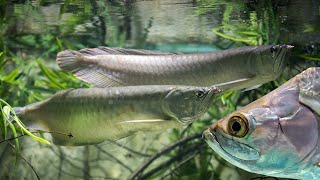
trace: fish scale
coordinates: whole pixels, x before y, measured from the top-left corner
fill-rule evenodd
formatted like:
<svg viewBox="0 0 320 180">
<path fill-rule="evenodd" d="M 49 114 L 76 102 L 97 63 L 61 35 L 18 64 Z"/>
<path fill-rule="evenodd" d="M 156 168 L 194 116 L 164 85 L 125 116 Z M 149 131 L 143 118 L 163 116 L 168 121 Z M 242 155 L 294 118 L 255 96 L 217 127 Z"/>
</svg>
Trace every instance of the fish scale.
<svg viewBox="0 0 320 180">
<path fill-rule="evenodd" d="M 108 140 L 114 140 L 128 136 L 140 131 L 145 132 L 151 132 L 160 131 L 175 127 L 180 128 L 188 124 L 197 119 L 205 113 L 209 106 L 214 94 L 220 92 L 217 88 L 211 87 L 149 85 L 150 86 L 135 86 L 121 87 L 99 88 L 73 89 L 62 91 L 45 100 L 22 107 L 16 107 L 15 112 L 22 120 L 27 128 L 55 132 L 52 134 L 53 143 L 59 145 L 75 145 L 96 144 Z M 201 98 L 196 93 L 202 93 Z M 68 134 L 74 136 L 69 139 Z"/>
<path fill-rule="evenodd" d="M 79 78 L 98 87 L 122 86 L 135 85 L 172 85 L 203 86 L 210 86 L 224 83 L 219 88 L 226 91 L 248 88 L 274 80 L 280 75 L 288 58 L 289 50 L 293 47 L 289 45 L 266 45 L 264 46 L 255 46 L 236 48 L 218 52 L 191 54 L 176 54 L 145 50 L 139 50 L 101 47 L 76 51 L 68 50 L 58 53 L 57 58 L 58 65 L 63 69 L 72 73 Z"/>
</svg>

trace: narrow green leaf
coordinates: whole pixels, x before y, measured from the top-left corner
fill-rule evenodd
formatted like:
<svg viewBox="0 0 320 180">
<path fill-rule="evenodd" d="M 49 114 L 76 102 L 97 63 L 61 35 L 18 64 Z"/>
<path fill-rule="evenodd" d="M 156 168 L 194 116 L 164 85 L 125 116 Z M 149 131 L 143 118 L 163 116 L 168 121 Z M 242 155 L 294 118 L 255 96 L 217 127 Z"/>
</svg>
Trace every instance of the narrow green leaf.
<svg viewBox="0 0 320 180">
<path fill-rule="evenodd" d="M 50 71 L 50 70 L 43 65 L 39 60 L 38 63 L 38 64 L 41 70 L 44 74 L 50 81 L 53 84 L 58 88 L 61 89 L 65 89 L 65 87 L 58 82 L 54 76 Z"/>
<path fill-rule="evenodd" d="M 18 161 L 18 156 L 20 147 L 19 146 L 19 141 L 17 137 L 18 137 L 16 130 L 13 124 L 9 121 L 8 120 L 8 124 L 10 128 L 12 131 L 13 135 L 15 139 L 14 138 L 15 144 L 16 158 L 15 163 L 19 162 Z"/>
<path fill-rule="evenodd" d="M 34 135 L 29 131 L 27 129 L 26 130 L 24 126 L 18 118 L 18 117 L 15 116 L 14 121 L 15 119 L 15 121 L 18 125 L 23 131 L 25 133 L 34 139 L 42 143 L 50 145 L 52 144 L 48 141 L 44 139 Z"/>
<path fill-rule="evenodd" d="M 24 125 L 20 120 L 15 113 L 13 109 L 7 102 L 2 99 L 0 99 L 0 102 L 5 104 L 7 106 L 5 106 L 6 108 L 2 111 L 6 119 L 5 119 L 9 124 L 10 127 L 14 134 L 15 132 L 16 134 L 16 130 L 13 125 L 13 130 L 10 124 L 14 125 L 10 122 L 10 118 L 14 118 L 13 119 L 17 124 L 19 128 L 20 128 L 22 132 L 26 134 L 32 138 L 42 143 L 50 145 L 52 144 L 48 141 L 44 139 L 34 135 L 24 127 Z M 14 114 L 12 115 L 12 117 L 10 113 Z M 9 108 L 9 113 L 8 111 Z"/>
<path fill-rule="evenodd" d="M 18 76 L 19 72 L 19 71 L 20 70 L 16 69 L 14 70 L 9 74 L 3 78 L 3 81 L 7 82 L 11 82 L 15 80 L 15 78 Z"/>
<path fill-rule="evenodd" d="M 260 35 L 256 32 L 252 31 L 247 31 L 243 30 L 245 31 L 235 31 L 236 33 L 244 35 L 252 36 L 256 36 Z"/>
<path fill-rule="evenodd" d="M 1 127 L 2 125 L 1 129 L 3 137 L 5 140 L 7 137 L 7 129 L 5 117 L 3 109 L 1 104 L 0 102 L 1 118 L 2 116 L 1 123 Z"/>
<path fill-rule="evenodd" d="M 316 61 L 320 61 L 320 57 L 315 56 L 307 54 L 302 54 L 304 55 L 300 55 L 300 57 L 310 60 Z"/>
<path fill-rule="evenodd" d="M 3 108 L 3 112 L 7 120 L 8 118 L 9 120 L 10 114 L 10 108 L 8 106 L 4 106 Z"/>
<path fill-rule="evenodd" d="M 63 51 L 64 49 L 61 41 L 56 35 L 56 41 L 59 47 L 60 51 Z"/>
<path fill-rule="evenodd" d="M 257 44 L 255 40 L 250 39 L 246 38 L 242 38 L 236 37 L 223 33 L 219 32 L 217 29 L 213 29 L 213 31 L 215 34 L 227 39 L 233 40 L 234 41 L 247 43 L 251 45 L 255 45 Z"/>
<path fill-rule="evenodd" d="M 3 60 L 0 64 L 0 68 L 1 70 L 4 66 L 4 65 L 9 61 L 7 59 Z"/>
</svg>

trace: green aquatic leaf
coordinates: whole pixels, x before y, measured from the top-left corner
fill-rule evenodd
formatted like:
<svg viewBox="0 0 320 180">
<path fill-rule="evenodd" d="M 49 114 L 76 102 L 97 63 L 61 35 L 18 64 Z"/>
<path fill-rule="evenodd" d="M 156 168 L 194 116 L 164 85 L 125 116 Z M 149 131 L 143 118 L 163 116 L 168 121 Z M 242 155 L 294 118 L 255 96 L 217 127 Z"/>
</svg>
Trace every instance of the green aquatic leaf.
<svg viewBox="0 0 320 180">
<path fill-rule="evenodd" d="M 320 56 L 318 55 L 302 54 L 304 55 L 301 55 L 299 56 L 305 59 L 316 61 L 320 61 Z"/>
<path fill-rule="evenodd" d="M 39 142 L 50 145 L 52 144 L 48 141 L 40 137 L 36 136 L 26 129 L 24 125 L 19 118 L 18 118 L 13 109 L 7 102 L 2 99 L 0 99 L 0 102 L 6 105 L 4 107 L 3 109 L 1 108 L 2 113 L 4 117 L 5 122 L 8 123 L 8 124 L 14 135 L 16 142 L 16 146 L 19 147 L 18 140 L 16 131 L 16 127 L 12 124 L 13 120 L 16 124 L 17 123 L 18 128 L 20 128 L 22 133 L 27 135 Z M 17 149 L 19 149 L 18 147 Z"/>
<path fill-rule="evenodd" d="M 259 34 L 259 33 L 251 31 L 244 30 L 242 31 L 235 31 L 236 33 L 244 35 L 254 36 L 258 36 Z"/>
<path fill-rule="evenodd" d="M 16 129 L 12 123 L 8 120 L 8 124 L 12 132 L 14 138 L 15 144 L 16 158 L 16 163 L 18 160 L 18 156 L 17 156 L 19 153 L 20 147 L 18 137 L 18 133 L 17 135 Z"/>
<path fill-rule="evenodd" d="M 58 77 L 56 77 L 54 73 L 53 73 L 39 61 L 37 61 L 38 64 L 41 70 L 44 74 L 49 80 L 52 84 L 54 86 L 58 89 L 65 89 L 66 87 L 57 81 Z"/>
<path fill-rule="evenodd" d="M 229 40 L 236 42 L 239 42 L 250 45 L 261 45 L 265 44 L 276 43 L 276 38 L 273 40 L 270 39 L 270 37 L 278 37 L 279 33 L 279 30 L 277 16 L 274 16 L 274 12 L 269 9 L 272 9 L 272 3 L 265 3 L 266 8 L 267 9 L 261 12 L 253 11 L 249 11 L 249 13 L 245 15 L 246 19 L 235 20 L 233 19 L 234 15 L 242 12 L 243 11 L 247 11 L 246 7 L 238 7 L 240 6 L 235 7 L 233 3 L 226 3 L 226 7 L 223 13 L 222 21 L 220 26 L 213 29 L 213 32 L 217 35 Z M 270 32 L 272 32 L 272 36 L 269 36 Z"/>
<path fill-rule="evenodd" d="M 3 53 L 4 52 L 0 52 L 0 70 L 2 70 L 2 69 L 7 62 L 9 60 L 5 59 L 4 60 Z M 1 39 L 1 38 L 0 37 L 0 39 Z"/>
<path fill-rule="evenodd" d="M 57 44 L 59 47 L 60 51 L 63 51 L 64 50 L 61 40 L 60 41 L 59 37 L 56 36 L 56 40 Z"/>
<path fill-rule="evenodd" d="M 19 74 L 19 69 L 16 69 L 14 70 L 8 75 L 3 78 L 3 81 L 7 82 L 11 82 L 15 80 L 15 79 Z"/>
<path fill-rule="evenodd" d="M 15 147 L 16 155 L 20 152 L 19 151 L 20 147 L 19 147 L 18 134 L 17 135 L 16 129 L 10 120 L 10 108 L 8 106 L 4 106 L 3 109 L 1 105 L 1 110 L 3 117 L 4 123 L 3 121 L 4 125 L 4 126 L 6 129 L 4 133 L 4 140 L 8 139 L 7 138 L 7 132 L 6 123 L 8 123 L 8 125 L 12 132 L 14 139 L 15 143 Z M 17 163 L 18 157 L 18 156 L 16 156 L 16 161 Z"/>
<path fill-rule="evenodd" d="M 7 132 L 6 119 L 5 114 L 1 105 L 0 104 L 1 116 L 1 124 L 0 122 L 1 126 L 1 134 L 2 132 L 1 137 L 2 135 L 4 139 L 7 139 Z"/>
<path fill-rule="evenodd" d="M 257 45 L 256 40 L 254 39 L 244 38 L 235 36 L 229 35 L 225 33 L 219 32 L 217 28 L 215 28 L 214 27 L 213 32 L 216 34 L 224 38 L 235 41 L 240 42 L 249 43 L 247 44 L 253 45 Z"/>
</svg>

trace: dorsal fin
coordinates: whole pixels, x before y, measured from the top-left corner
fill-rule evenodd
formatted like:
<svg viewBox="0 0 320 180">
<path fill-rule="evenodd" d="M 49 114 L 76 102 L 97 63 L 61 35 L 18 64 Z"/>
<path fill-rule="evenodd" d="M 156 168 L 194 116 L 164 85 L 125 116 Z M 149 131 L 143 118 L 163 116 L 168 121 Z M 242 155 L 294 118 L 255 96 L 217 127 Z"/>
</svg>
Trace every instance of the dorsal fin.
<svg viewBox="0 0 320 180">
<path fill-rule="evenodd" d="M 174 55 L 174 53 L 164 52 L 148 50 L 140 49 L 132 49 L 118 48 L 114 48 L 102 46 L 98 46 L 97 48 L 89 48 L 81 49 L 79 52 L 82 54 L 86 56 L 103 55 L 143 55 Z"/>
<path fill-rule="evenodd" d="M 174 55 L 173 53 L 145 50 L 131 49 L 117 48 L 113 48 L 100 46 L 96 48 L 88 48 L 77 51 L 68 50 L 64 51 L 58 53 L 56 61 L 59 67 L 74 74 L 78 78 L 94 85 L 97 87 L 104 87 L 119 86 L 128 85 L 123 83 L 118 79 L 113 76 L 103 64 L 108 60 L 107 56 L 110 55 L 151 55 L 155 56 L 160 55 Z M 96 56 L 100 56 L 105 54 L 105 58 L 98 57 L 94 58 Z"/>
</svg>

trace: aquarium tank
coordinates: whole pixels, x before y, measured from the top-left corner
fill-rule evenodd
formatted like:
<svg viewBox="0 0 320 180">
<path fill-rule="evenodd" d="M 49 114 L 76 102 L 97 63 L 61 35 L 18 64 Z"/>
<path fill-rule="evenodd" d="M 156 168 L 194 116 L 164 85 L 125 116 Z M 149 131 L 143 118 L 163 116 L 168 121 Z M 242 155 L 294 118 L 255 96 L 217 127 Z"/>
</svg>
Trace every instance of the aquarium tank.
<svg viewBox="0 0 320 180">
<path fill-rule="evenodd" d="M 320 2 L 316 0 L 271 0 L 267 1 L 209 0 L 105 0 L 78 0 L 24 0 L 14 1 L 0 0 L 0 99 L 1 107 L 0 162 L 1 166 L 0 179 L 86 179 L 219 179 L 223 180 L 272 179 L 280 179 L 247 172 L 227 162 L 212 150 L 201 137 L 202 132 L 219 119 L 268 93 L 307 68 L 320 65 Z M 213 52 L 245 46 L 269 45 L 267 44 L 290 44 L 294 47 L 283 72 L 279 78 L 258 88 L 245 91 L 241 90 L 228 92 L 215 97 L 206 114 L 196 121 L 181 129 L 172 128 L 164 132 L 144 133 L 135 133 L 128 137 L 113 141 L 106 141 L 95 145 L 77 146 L 56 146 L 50 142 L 50 132 L 38 131 L 28 131 L 12 111 L 12 107 L 23 106 L 48 98 L 59 91 L 74 88 L 90 88 L 94 86 L 77 78 L 70 73 L 59 68 L 55 61 L 58 52 L 66 50 L 77 50 L 101 46 L 136 49 L 143 49 L 182 54 Z"/>
</svg>

